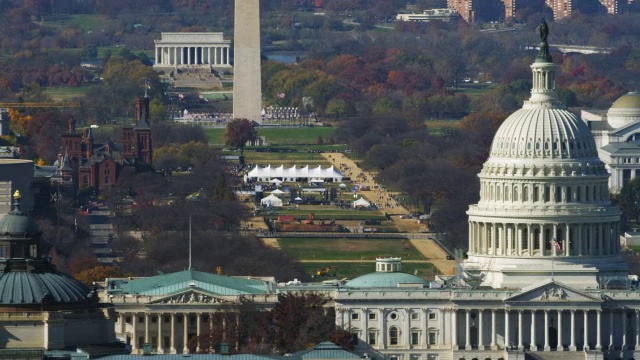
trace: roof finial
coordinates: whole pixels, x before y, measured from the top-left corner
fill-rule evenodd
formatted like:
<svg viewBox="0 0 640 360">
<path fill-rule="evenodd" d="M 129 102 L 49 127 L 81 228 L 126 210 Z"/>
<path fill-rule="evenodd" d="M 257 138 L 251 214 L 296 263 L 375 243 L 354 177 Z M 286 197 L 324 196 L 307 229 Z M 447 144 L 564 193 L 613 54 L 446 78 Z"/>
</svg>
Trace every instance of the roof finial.
<svg viewBox="0 0 640 360">
<path fill-rule="evenodd" d="M 20 201 L 21 197 L 21 194 L 19 190 L 16 190 L 13 195 L 13 199 L 16 201 Z"/>
<path fill-rule="evenodd" d="M 540 50 L 538 56 L 537 54 L 537 59 L 542 60 L 545 62 L 552 62 L 552 58 L 549 52 L 549 45 L 547 39 L 549 33 L 548 26 L 544 18 L 542 18 L 540 24 L 537 29 L 540 36 L 541 42 L 539 46 Z"/>
</svg>

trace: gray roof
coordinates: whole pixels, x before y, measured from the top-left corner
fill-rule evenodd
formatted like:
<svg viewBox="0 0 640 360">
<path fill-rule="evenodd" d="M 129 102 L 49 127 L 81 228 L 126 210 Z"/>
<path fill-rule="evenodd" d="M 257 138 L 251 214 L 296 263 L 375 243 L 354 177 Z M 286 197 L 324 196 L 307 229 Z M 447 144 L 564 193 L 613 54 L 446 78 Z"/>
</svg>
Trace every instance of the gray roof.
<svg viewBox="0 0 640 360">
<path fill-rule="evenodd" d="M 635 156 L 640 155 L 640 141 L 635 141 L 631 142 L 627 142 L 613 143 L 608 144 L 600 149 L 610 154 L 623 155 L 633 155 Z"/>
<path fill-rule="evenodd" d="M 300 360 L 291 357 L 277 356 L 269 356 L 246 354 L 231 355 L 213 354 L 190 354 L 186 356 L 182 354 L 155 354 L 151 356 L 139 355 L 114 355 L 99 358 L 102 360 L 146 360 L 150 359 L 157 360 L 173 360 L 182 359 L 205 360 Z"/>
<path fill-rule="evenodd" d="M 345 350 L 341 347 L 331 342 L 322 342 L 311 349 L 300 351 L 293 354 L 294 357 L 298 357 L 302 359 L 360 359 L 361 357 Z"/>
<path fill-rule="evenodd" d="M 33 219 L 28 216 L 20 210 L 16 208 L 0 220 L 0 237 L 7 235 L 16 235 L 20 236 L 31 235 L 35 235 L 40 232 L 39 228 Z"/>
<path fill-rule="evenodd" d="M 90 290 L 80 282 L 65 274 L 48 269 L 49 271 L 40 272 L 32 271 L 13 271 L 0 274 L 0 305 L 33 305 L 49 303 L 78 303 L 90 300 L 92 294 Z"/>
</svg>

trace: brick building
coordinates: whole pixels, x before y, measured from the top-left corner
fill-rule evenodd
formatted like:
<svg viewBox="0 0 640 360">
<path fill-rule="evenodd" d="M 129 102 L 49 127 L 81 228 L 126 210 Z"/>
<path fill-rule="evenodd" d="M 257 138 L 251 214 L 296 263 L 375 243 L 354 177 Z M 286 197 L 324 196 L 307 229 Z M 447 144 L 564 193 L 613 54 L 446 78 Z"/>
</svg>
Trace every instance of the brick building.
<svg viewBox="0 0 640 360">
<path fill-rule="evenodd" d="M 120 143 L 109 141 L 103 144 L 95 144 L 91 128 L 86 128 L 80 131 L 76 130 L 74 122 L 70 120 L 68 132 L 62 135 L 62 149 L 64 156 L 60 155 L 57 165 L 61 169 L 63 174 L 73 178 L 73 172 L 77 170 L 77 183 L 79 189 L 92 187 L 98 190 L 115 185 L 117 178 L 123 166 L 151 165 L 152 159 L 152 153 L 151 130 L 149 124 L 149 97 L 136 97 L 134 101 L 135 111 L 135 125 L 124 125 L 121 129 L 121 136 Z"/>
</svg>

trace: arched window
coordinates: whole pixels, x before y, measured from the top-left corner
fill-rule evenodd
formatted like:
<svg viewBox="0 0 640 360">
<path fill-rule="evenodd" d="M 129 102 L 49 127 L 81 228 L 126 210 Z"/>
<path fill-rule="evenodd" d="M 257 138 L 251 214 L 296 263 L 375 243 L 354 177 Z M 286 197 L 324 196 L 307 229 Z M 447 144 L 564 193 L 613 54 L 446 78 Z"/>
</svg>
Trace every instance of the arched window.
<svg viewBox="0 0 640 360">
<path fill-rule="evenodd" d="M 559 186 L 556 187 L 555 196 L 555 201 L 556 203 L 560 203 L 561 201 L 561 187 Z"/>
<path fill-rule="evenodd" d="M 533 201 L 538 202 L 540 200 L 539 195 L 539 187 L 534 185 L 533 188 Z"/>
<path fill-rule="evenodd" d="M 509 187 L 505 185 L 504 190 L 504 199 L 505 201 L 509 201 Z"/>
<path fill-rule="evenodd" d="M 399 333 L 398 328 L 394 327 L 391 327 L 389 330 L 389 344 L 392 345 L 398 345 L 399 341 Z"/>
<path fill-rule="evenodd" d="M 496 188 L 496 200 L 499 201 L 501 200 L 501 186 L 497 185 Z"/>
<path fill-rule="evenodd" d="M 529 201 L 529 190 L 528 186 L 525 186 L 523 189 L 522 197 L 523 201 Z"/>
<path fill-rule="evenodd" d="M 578 186 L 576 189 L 576 201 L 580 202 L 581 200 L 581 186 Z"/>
<path fill-rule="evenodd" d="M 515 201 L 519 201 L 519 190 L 517 186 L 515 188 L 514 186 L 513 200 Z"/>
<path fill-rule="evenodd" d="M 567 202 L 571 202 L 572 200 L 572 190 L 570 186 L 569 185 L 566 189 L 566 200 Z"/>
</svg>

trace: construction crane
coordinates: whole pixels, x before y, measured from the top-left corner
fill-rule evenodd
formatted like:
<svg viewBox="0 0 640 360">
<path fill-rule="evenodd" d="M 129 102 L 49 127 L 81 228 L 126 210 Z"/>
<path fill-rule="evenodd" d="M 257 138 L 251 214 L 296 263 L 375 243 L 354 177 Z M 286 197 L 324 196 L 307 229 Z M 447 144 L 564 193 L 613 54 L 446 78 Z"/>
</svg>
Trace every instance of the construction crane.
<svg viewBox="0 0 640 360">
<path fill-rule="evenodd" d="M 0 102 L 0 108 L 61 108 L 79 108 L 81 103 L 77 102 Z"/>
</svg>

